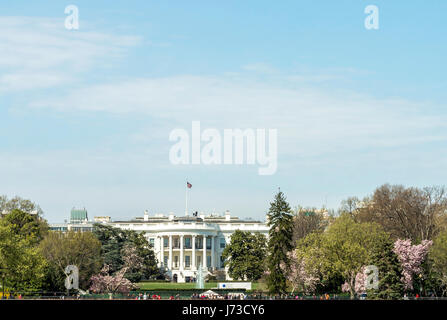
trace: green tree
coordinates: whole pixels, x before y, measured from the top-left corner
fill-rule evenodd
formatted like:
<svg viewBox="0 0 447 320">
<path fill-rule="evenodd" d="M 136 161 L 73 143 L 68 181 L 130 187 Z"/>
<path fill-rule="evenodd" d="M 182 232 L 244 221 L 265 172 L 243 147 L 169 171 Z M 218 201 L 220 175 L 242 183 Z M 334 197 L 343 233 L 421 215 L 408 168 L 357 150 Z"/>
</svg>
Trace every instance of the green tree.
<svg viewBox="0 0 447 320">
<path fill-rule="evenodd" d="M 48 284 L 49 288 L 55 290 L 64 290 L 64 282 L 66 277 L 65 272 L 65 268 L 69 265 L 74 265 L 78 267 L 79 271 L 79 285 L 81 289 L 87 289 L 90 285 L 90 279 L 92 275 L 97 274 L 100 270 L 102 265 L 101 252 L 101 242 L 90 232 L 79 232 L 69 231 L 68 233 L 54 232 L 49 232 L 40 244 L 40 248 L 43 255 L 52 267 L 48 269 L 47 281 L 55 281 Z"/>
<path fill-rule="evenodd" d="M 429 252 L 428 259 L 433 276 L 436 280 L 442 296 L 446 296 L 447 292 L 447 231 L 443 231 L 434 239 L 433 244 Z"/>
<path fill-rule="evenodd" d="M 344 280 L 352 298 L 356 294 L 355 289 L 356 275 L 361 272 L 363 267 L 369 264 L 375 243 L 387 238 L 388 236 L 378 224 L 372 223 L 358 223 L 354 221 L 348 213 L 344 213 L 333 222 L 325 232 L 315 232 L 310 234 L 305 238 L 298 242 L 297 251 L 297 255 L 299 259 L 304 259 L 308 265 L 317 270 L 321 278 L 321 284 L 324 286 L 333 286 L 335 278 L 338 282 L 340 278 Z"/>
<path fill-rule="evenodd" d="M 325 233 L 316 231 L 297 241 L 297 246 L 295 250 L 297 261 L 302 261 L 304 265 L 303 271 L 307 274 L 316 275 L 320 280 L 317 285 L 316 290 L 320 289 L 324 292 L 329 292 L 328 290 L 334 289 L 339 290 L 343 281 L 343 277 L 332 270 L 329 272 L 326 267 L 331 263 L 327 259 L 324 251 L 326 238 Z M 304 282 L 304 278 L 300 280 Z"/>
<path fill-rule="evenodd" d="M 13 209 L 7 213 L 0 222 L 1 224 L 10 226 L 12 231 L 13 232 L 20 237 L 29 239 L 34 244 L 38 244 L 48 232 L 49 228 L 47 222 L 39 217 L 38 215 L 29 213 L 19 209 Z"/>
<path fill-rule="evenodd" d="M 375 242 L 380 241 L 388 236 L 383 230 L 380 225 L 373 223 L 357 223 L 347 214 L 342 214 L 328 229 L 324 235 L 325 239 L 323 243 L 325 269 L 329 276 L 332 274 L 336 275 L 341 274 L 347 282 L 351 297 L 355 297 L 355 282 L 356 276 L 368 262 Z"/>
<path fill-rule="evenodd" d="M 10 200 L 5 196 L 0 196 L 0 274 L 3 290 L 7 288 L 12 291 L 25 291 L 27 292 L 40 290 L 44 287 L 45 272 L 47 265 L 46 261 L 39 251 L 37 246 L 48 230 L 48 225 L 42 217 L 42 211 L 39 206 L 29 200 L 16 197 Z"/>
<path fill-rule="evenodd" d="M 225 264 L 228 268 L 229 274 L 233 279 L 248 280 L 252 281 L 260 279 L 264 271 L 264 262 L 266 251 L 266 240 L 265 236 L 259 233 L 253 234 L 247 231 L 236 230 L 231 236 L 230 244 L 225 247 L 222 256 L 225 260 Z"/>
<path fill-rule="evenodd" d="M 0 275 L 2 283 L 2 290 L 8 289 L 11 291 L 25 291 L 27 292 L 40 290 L 42 288 L 45 276 L 45 270 L 47 265 L 45 260 L 35 246 L 33 239 L 23 237 L 15 232 L 11 225 L 0 224 Z"/>
<path fill-rule="evenodd" d="M 368 299 L 401 299 L 404 292 L 404 286 L 401 280 L 402 274 L 402 268 L 397 255 L 393 250 L 394 244 L 390 238 L 383 237 L 375 242 L 373 246 L 373 249 L 370 260 L 370 264 L 377 266 L 379 273 L 379 285 L 377 290 L 375 289 L 368 290 Z"/>
<path fill-rule="evenodd" d="M 143 279 L 146 280 L 159 275 L 161 271 L 160 270 L 157 265 L 157 260 L 153 249 L 146 238 L 145 239 L 144 233 L 139 233 L 132 230 L 127 230 L 127 238 L 130 246 L 135 248 L 136 254 L 140 257 L 142 262 L 142 266 L 136 270 L 134 268 L 130 268 L 125 276 L 129 276 L 130 272 L 132 272 L 133 276 L 127 278 L 133 282 L 137 282 Z"/>
<path fill-rule="evenodd" d="M 274 201 L 270 203 L 270 207 L 268 215 L 269 236 L 268 245 L 268 268 L 267 285 L 271 293 L 278 294 L 285 293 L 287 290 L 287 280 L 281 265 L 285 265 L 286 269 L 289 265 L 288 253 L 292 250 L 293 224 L 293 216 L 289 205 L 283 193 L 280 190 L 276 195 Z"/>
<path fill-rule="evenodd" d="M 131 230 L 124 230 L 105 225 L 95 224 L 93 229 L 93 233 L 102 244 L 101 253 L 104 263 L 109 266 L 109 270 L 110 274 L 114 274 L 126 266 L 126 260 L 129 261 L 138 257 L 136 261 L 141 261 L 141 263 L 133 264 L 128 267 L 125 277 L 133 282 L 137 282 L 143 279 L 149 279 L 160 274 L 160 270 L 157 265 L 157 261 L 153 250 L 144 235 Z"/>
</svg>

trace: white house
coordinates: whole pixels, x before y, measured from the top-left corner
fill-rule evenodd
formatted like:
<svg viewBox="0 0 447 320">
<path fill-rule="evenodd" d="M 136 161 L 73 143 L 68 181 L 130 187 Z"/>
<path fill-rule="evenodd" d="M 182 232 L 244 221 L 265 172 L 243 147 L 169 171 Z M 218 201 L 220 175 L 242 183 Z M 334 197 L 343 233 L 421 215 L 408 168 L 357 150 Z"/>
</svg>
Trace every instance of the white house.
<svg viewBox="0 0 447 320">
<path fill-rule="evenodd" d="M 223 215 L 210 214 L 206 215 L 197 213 L 192 216 L 174 216 L 173 212 L 168 215 L 158 214 L 151 215 L 146 211 L 143 217 L 128 221 L 120 221 L 106 222 L 106 224 L 117 228 L 133 230 L 139 232 L 143 232 L 154 250 L 160 267 L 164 267 L 173 281 L 180 282 L 192 281 L 196 276 L 198 268 L 202 267 L 206 274 L 222 275 L 228 280 L 230 279 L 225 270 L 221 256 L 226 245 L 230 240 L 231 234 L 237 230 L 263 233 L 267 237 L 269 229 L 264 222 L 247 219 L 241 219 L 231 216 L 229 210 Z"/>
</svg>

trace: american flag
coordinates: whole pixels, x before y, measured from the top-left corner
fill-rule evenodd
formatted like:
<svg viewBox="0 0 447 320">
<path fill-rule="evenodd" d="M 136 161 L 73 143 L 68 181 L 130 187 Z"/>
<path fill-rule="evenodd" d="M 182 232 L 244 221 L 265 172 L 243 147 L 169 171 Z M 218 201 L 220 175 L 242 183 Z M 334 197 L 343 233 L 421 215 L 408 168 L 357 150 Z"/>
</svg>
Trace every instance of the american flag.
<svg viewBox="0 0 447 320">
<path fill-rule="evenodd" d="M 190 188 L 192 187 L 192 183 L 191 185 L 188 181 L 187 183 L 187 187 Z"/>
</svg>

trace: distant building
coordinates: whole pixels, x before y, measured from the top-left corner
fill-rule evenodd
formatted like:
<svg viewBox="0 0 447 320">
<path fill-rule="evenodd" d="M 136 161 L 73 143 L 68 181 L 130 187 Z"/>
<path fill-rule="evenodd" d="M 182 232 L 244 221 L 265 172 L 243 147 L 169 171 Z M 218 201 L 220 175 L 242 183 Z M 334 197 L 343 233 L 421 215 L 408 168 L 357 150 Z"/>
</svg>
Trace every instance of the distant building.
<svg viewBox="0 0 447 320">
<path fill-rule="evenodd" d="M 54 223 L 50 224 L 50 230 L 55 231 L 65 232 L 70 231 L 76 231 L 85 232 L 93 230 L 93 223 L 88 222 L 88 214 L 86 209 L 77 209 L 73 208 L 70 213 L 70 223 Z"/>
<path fill-rule="evenodd" d="M 91 232 L 93 229 L 93 223 L 72 224 L 70 223 L 54 223 L 50 224 L 50 230 L 54 231 L 58 231 L 65 232 L 70 231 Z"/>
<path fill-rule="evenodd" d="M 49 223 L 50 230 L 55 231 L 63 232 L 67 232 L 68 230 L 68 224 L 66 223 L 51 223 L 50 225 Z"/>
<path fill-rule="evenodd" d="M 86 209 L 77 209 L 73 208 L 71 211 L 70 216 L 70 223 L 72 224 L 76 224 L 88 222 L 88 214 Z"/>
<path fill-rule="evenodd" d="M 94 222 L 97 223 L 107 223 L 111 222 L 111 217 L 109 216 L 95 216 L 94 218 Z"/>
<path fill-rule="evenodd" d="M 328 219 L 330 216 L 329 211 L 325 208 L 318 209 L 312 208 L 314 209 L 305 208 L 303 208 L 298 211 L 306 216 L 312 216 L 316 214 L 320 214 L 326 219 Z"/>
</svg>

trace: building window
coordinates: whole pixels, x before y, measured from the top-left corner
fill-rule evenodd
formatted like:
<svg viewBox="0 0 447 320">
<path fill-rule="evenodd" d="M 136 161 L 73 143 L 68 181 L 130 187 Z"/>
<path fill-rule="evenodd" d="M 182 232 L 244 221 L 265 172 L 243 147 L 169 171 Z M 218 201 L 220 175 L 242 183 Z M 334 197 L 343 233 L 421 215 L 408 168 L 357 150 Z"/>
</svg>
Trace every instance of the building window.
<svg viewBox="0 0 447 320">
<path fill-rule="evenodd" d="M 210 237 L 206 238 L 206 247 L 207 249 L 211 249 L 211 242 L 212 238 L 208 238 Z"/>
<path fill-rule="evenodd" d="M 169 238 L 165 237 L 163 239 L 163 245 L 166 249 L 169 245 Z"/>
<path fill-rule="evenodd" d="M 190 267 L 190 257 L 191 256 L 187 255 L 185 257 L 185 267 L 188 268 Z"/>
<path fill-rule="evenodd" d="M 196 245 L 195 243 L 196 249 L 201 249 L 203 248 L 202 243 L 203 245 L 203 240 L 202 242 L 203 238 L 201 237 L 196 237 Z"/>
<path fill-rule="evenodd" d="M 224 260 L 223 256 L 220 256 L 220 268 L 225 268 L 225 258 Z"/>
<path fill-rule="evenodd" d="M 150 246 L 153 248 L 155 244 L 155 239 L 154 238 L 150 238 L 149 241 Z"/>
<path fill-rule="evenodd" d="M 172 239 L 174 240 L 174 245 L 172 246 L 176 249 L 179 249 L 180 247 L 180 240 L 181 239 L 177 238 Z"/>
<path fill-rule="evenodd" d="M 225 248 L 226 244 L 225 238 L 220 238 L 220 247 L 221 249 Z"/>
<path fill-rule="evenodd" d="M 186 237 L 185 239 L 184 237 L 184 241 L 185 249 L 190 249 L 192 248 L 191 243 L 191 239 L 190 237 Z"/>
<path fill-rule="evenodd" d="M 167 267 L 168 265 L 168 257 L 166 254 L 164 257 L 164 266 Z"/>
<path fill-rule="evenodd" d="M 178 256 L 174 256 L 174 267 L 177 268 L 179 267 L 179 257 Z"/>
</svg>

